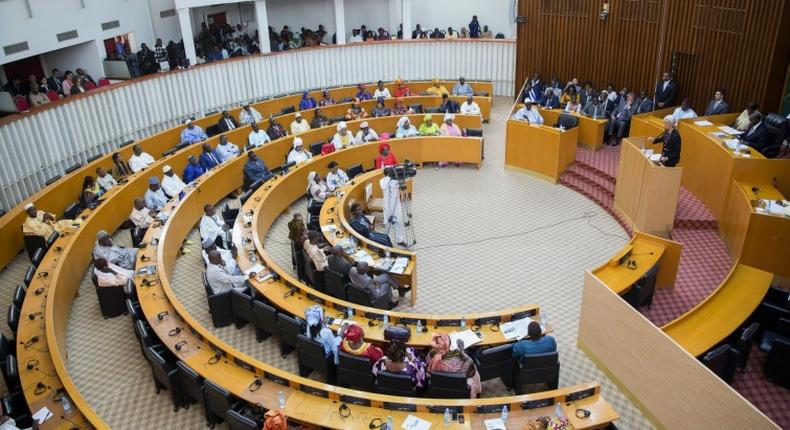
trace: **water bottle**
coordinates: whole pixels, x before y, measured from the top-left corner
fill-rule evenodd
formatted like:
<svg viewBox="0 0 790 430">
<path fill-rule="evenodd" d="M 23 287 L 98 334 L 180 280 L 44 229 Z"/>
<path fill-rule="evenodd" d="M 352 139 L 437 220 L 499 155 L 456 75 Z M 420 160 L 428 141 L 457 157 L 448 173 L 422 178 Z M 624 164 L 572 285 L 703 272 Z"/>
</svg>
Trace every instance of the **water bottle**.
<svg viewBox="0 0 790 430">
<path fill-rule="evenodd" d="M 565 418 L 563 411 L 560 405 L 560 403 L 555 403 L 555 415 L 559 418 Z"/>
<path fill-rule="evenodd" d="M 508 414 L 508 410 L 507 405 L 504 405 L 501 411 L 501 419 L 503 422 L 507 422 Z"/>
<path fill-rule="evenodd" d="M 385 329 L 389 324 L 389 319 L 388 314 L 385 313 L 383 316 L 383 325 Z"/>
<path fill-rule="evenodd" d="M 416 331 L 417 333 L 421 333 L 422 331 L 422 324 L 420 319 L 417 320 Z"/>
<path fill-rule="evenodd" d="M 352 319 L 353 315 L 353 311 L 351 307 L 348 307 L 347 310 L 346 315 L 348 320 Z"/>
<path fill-rule="evenodd" d="M 392 430 L 394 429 L 393 420 L 392 416 L 388 416 L 387 419 L 387 430 Z"/>
<path fill-rule="evenodd" d="M 565 131 L 565 128 L 563 124 L 560 124 L 560 129 L 561 133 Z"/>
<path fill-rule="evenodd" d="M 444 412 L 444 421 L 445 425 L 449 425 L 451 421 L 451 414 L 449 408 L 446 408 Z"/>
<path fill-rule="evenodd" d="M 69 396 L 63 396 L 62 401 L 61 399 L 62 406 L 64 413 L 68 414 L 72 410 L 72 406 L 68 397 Z"/>
<path fill-rule="evenodd" d="M 460 324 L 460 328 L 463 329 L 465 329 L 466 328 L 466 324 L 465 317 L 463 316 L 461 316 Z"/>
<path fill-rule="evenodd" d="M 280 390 L 278 394 L 279 408 L 281 409 L 285 409 L 286 403 L 285 396 L 283 392 L 281 391 Z"/>
</svg>

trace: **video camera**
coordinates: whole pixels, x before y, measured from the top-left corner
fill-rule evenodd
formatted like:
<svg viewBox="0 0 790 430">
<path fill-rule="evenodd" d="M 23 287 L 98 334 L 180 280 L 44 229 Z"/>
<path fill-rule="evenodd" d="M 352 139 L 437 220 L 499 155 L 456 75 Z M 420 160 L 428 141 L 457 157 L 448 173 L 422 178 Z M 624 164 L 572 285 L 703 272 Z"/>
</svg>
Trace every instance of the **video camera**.
<svg viewBox="0 0 790 430">
<path fill-rule="evenodd" d="M 406 159 L 403 163 L 389 167 L 389 177 L 397 181 L 401 189 L 405 191 L 406 187 L 405 181 L 409 178 L 415 177 L 417 173 L 417 169 L 418 165 L 413 163 Z"/>
</svg>

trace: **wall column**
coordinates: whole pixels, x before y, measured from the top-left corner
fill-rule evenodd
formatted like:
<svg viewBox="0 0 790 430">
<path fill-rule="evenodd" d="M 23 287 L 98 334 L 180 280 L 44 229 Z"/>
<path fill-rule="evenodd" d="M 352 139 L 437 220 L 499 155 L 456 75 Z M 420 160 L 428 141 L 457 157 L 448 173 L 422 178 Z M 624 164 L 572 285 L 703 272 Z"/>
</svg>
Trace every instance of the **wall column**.
<svg viewBox="0 0 790 430">
<path fill-rule="evenodd" d="M 190 10 L 189 8 L 179 8 L 177 10 L 179 22 L 181 29 L 181 33 L 184 45 L 185 55 L 188 60 L 190 65 L 193 66 L 197 64 L 196 59 L 196 53 L 193 32 L 191 23 Z"/>
<path fill-rule="evenodd" d="M 412 0 L 402 0 L 402 6 L 401 11 L 402 17 L 401 21 L 403 25 L 403 39 L 406 40 L 410 39 L 413 27 L 412 22 Z"/>
<path fill-rule="evenodd" d="M 344 0 L 334 0 L 334 10 L 335 18 L 336 36 L 337 44 L 346 44 L 345 14 L 344 7 Z"/>
<path fill-rule="evenodd" d="M 255 16 L 258 27 L 258 42 L 262 53 L 267 53 L 271 51 L 271 47 L 268 28 L 268 18 L 266 6 L 266 0 L 255 0 Z"/>
</svg>

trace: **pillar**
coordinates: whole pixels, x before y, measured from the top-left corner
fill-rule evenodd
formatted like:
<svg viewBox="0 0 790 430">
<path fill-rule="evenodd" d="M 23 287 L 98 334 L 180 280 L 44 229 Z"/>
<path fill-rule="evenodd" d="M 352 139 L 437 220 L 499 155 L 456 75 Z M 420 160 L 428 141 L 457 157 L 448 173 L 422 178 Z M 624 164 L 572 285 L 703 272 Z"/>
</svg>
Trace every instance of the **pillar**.
<svg viewBox="0 0 790 430">
<path fill-rule="evenodd" d="M 177 11 L 179 20 L 186 58 L 189 60 L 189 64 L 193 66 L 197 64 L 196 59 L 196 53 L 193 32 L 191 24 L 190 9 L 188 8 L 179 8 Z"/>
<path fill-rule="evenodd" d="M 403 33 L 404 35 L 403 39 L 406 40 L 410 39 L 413 28 L 412 21 L 412 4 L 411 0 L 402 0 L 401 4 L 402 4 L 401 12 L 402 14 Z"/>
<path fill-rule="evenodd" d="M 337 44 L 345 44 L 346 42 L 345 13 L 344 10 L 344 0 L 334 0 L 335 23 Z"/>
<path fill-rule="evenodd" d="M 268 28 L 268 18 L 266 6 L 266 0 L 255 0 L 255 15 L 258 28 L 258 42 L 262 53 L 267 53 L 271 51 L 271 46 Z"/>
</svg>

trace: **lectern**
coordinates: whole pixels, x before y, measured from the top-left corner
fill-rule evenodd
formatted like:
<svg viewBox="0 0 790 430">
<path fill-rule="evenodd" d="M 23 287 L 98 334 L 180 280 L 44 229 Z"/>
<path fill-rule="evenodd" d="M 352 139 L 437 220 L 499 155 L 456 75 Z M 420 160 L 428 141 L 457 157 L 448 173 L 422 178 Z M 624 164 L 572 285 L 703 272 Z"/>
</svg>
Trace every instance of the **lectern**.
<svg viewBox="0 0 790 430">
<path fill-rule="evenodd" d="M 505 167 L 509 169 L 526 172 L 555 183 L 567 167 L 575 161 L 576 148 L 579 136 L 579 131 L 578 127 L 566 130 L 562 130 L 544 125 L 530 124 L 524 121 L 509 119 L 507 125 Z"/>
</svg>

